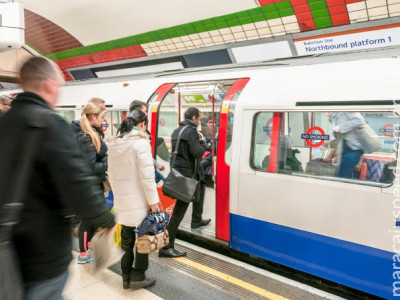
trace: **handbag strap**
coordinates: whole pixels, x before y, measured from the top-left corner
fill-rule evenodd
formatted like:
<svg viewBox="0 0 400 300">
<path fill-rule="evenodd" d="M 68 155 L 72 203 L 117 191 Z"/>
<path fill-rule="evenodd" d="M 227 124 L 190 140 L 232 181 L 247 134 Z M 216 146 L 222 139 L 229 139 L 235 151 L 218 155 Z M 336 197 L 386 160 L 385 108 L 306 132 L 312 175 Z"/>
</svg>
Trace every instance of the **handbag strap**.
<svg viewBox="0 0 400 300">
<path fill-rule="evenodd" d="M 28 122 L 31 131 L 26 140 L 26 149 L 28 150 L 21 158 L 19 167 L 17 172 L 14 172 L 14 175 L 11 181 L 11 185 L 9 188 L 10 193 L 8 196 L 9 202 L 4 204 L 2 208 L 2 217 L 0 221 L 0 228 L 4 228 L 8 240 L 11 234 L 11 229 L 19 220 L 24 204 L 23 198 L 26 193 L 28 182 L 32 176 L 33 170 L 33 159 L 38 152 L 39 148 L 39 139 L 43 133 L 42 129 L 46 127 L 48 118 L 53 112 L 46 109 L 40 109 L 34 113 L 34 117 Z"/>
<path fill-rule="evenodd" d="M 178 135 L 178 137 L 177 142 L 175 146 L 175 150 L 173 152 L 174 155 L 172 159 L 171 158 L 171 163 L 170 168 L 172 169 L 175 163 L 176 156 L 178 155 L 178 149 L 181 137 L 184 130 L 189 127 L 189 125 L 185 125 L 180 131 Z M 195 158 L 195 171 L 193 177 L 194 178 L 196 176 L 197 172 L 197 158 Z"/>
</svg>

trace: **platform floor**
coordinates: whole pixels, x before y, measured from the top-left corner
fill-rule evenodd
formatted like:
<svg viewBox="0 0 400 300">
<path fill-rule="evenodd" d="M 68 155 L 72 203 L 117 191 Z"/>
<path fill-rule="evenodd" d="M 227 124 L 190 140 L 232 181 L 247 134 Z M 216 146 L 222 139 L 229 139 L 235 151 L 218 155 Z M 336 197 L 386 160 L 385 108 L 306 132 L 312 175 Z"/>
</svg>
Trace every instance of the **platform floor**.
<svg viewBox="0 0 400 300">
<path fill-rule="evenodd" d="M 155 285 L 146 289 L 134 290 L 122 290 L 122 283 L 121 272 L 119 263 L 103 271 L 98 275 L 91 274 L 95 265 L 91 264 L 78 265 L 76 261 L 76 251 L 70 266 L 70 277 L 64 292 L 65 300 L 96 299 L 138 299 L 145 300 L 149 299 L 184 300 L 188 299 L 198 300 L 267 299 L 281 300 L 290 299 L 302 299 L 307 300 L 332 299 L 337 300 L 342 298 L 311 287 L 233 259 L 207 250 L 182 241 L 177 239 L 176 249 L 187 251 L 187 257 L 181 258 L 159 258 L 157 253 L 150 254 L 150 264 L 145 276 L 157 278 Z M 77 240 L 74 239 L 74 250 L 77 251 Z"/>
</svg>

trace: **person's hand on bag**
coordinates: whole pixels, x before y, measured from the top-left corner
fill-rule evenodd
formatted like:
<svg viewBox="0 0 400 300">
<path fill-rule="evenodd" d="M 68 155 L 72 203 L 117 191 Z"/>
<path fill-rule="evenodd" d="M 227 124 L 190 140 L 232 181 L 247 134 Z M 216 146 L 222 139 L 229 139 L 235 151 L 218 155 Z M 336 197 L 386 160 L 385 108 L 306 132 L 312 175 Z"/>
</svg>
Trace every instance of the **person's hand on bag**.
<svg viewBox="0 0 400 300">
<path fill-rule="evenodd" d="M 155 212 L 159 211 L 159 204 L 158 203 L 156 204 L 150 205 L 150 208 L 151 212 L 155 213 Z"/>
</svg>

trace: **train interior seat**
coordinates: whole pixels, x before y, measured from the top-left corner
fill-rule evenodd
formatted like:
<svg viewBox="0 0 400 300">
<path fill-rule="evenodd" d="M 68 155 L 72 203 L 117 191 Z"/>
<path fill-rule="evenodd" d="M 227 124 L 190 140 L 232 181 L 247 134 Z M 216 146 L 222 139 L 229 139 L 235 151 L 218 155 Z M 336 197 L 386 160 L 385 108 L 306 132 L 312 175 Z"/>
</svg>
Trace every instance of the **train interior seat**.
<svg viewBox="0 0 400 300">
<path fill-rule="evenodd" d="M 382 177 L 384 173 L 384 168 L 386 164 L 391 163 L 395 161 L 394 157 L 387 156 L 369 155 L 363 155 L 362 160 L 360 176 L 360 180 L 363 180 L 375 182 L 380 182 L 382 181 Z"/>
</svg>

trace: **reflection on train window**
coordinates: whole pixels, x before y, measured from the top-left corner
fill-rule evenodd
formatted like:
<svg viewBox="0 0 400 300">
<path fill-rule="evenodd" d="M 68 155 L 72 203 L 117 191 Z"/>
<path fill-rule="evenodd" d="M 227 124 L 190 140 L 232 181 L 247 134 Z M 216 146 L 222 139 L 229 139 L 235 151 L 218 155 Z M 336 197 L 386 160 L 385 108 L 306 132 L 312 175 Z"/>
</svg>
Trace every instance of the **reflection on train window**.
<svg viewBox="0 0 400 300">
<path fill-rule="evenodd" d="M 67 123 L 71 123 L 74 119 L 75 121 L 75 111 L 73 110 L 57 110 L 57 113 L 67 121 Z"/>
<path fill-rule="evenodd" d="M 278 113 L 274 114 L 274 118 L 279 118 L 279 122 L 273 122 L 273 124 L 280 124 L 280 129 L 272 128 L 272 112 L 256 114 L 254 124 L 252 166 L 259 171 L 274 172 L 348 182 L 387 186 L 393 182 L 398 136 L 394 128 L 399 122 L 399 116 L 389 112 L 300 112 Z M 276 168 L 269 168 L 270 161 L 276 162 Z M 275 145 L 277 151 L 271 151 L 271 144 Z M 271 158 L 271 154 L 276 156 Z"/>
<path fill-rule="evenodd" d="M 273 112 L 267 112 L 265 113 L 261 113 L 257 115 L 254 122 L 253 137 L 253 152 L 252 164 L 254 168 L 259 169 L 265 170 L 268 168 L 269 164 L 271 141 L 272 128 Z"/>
</svg>

